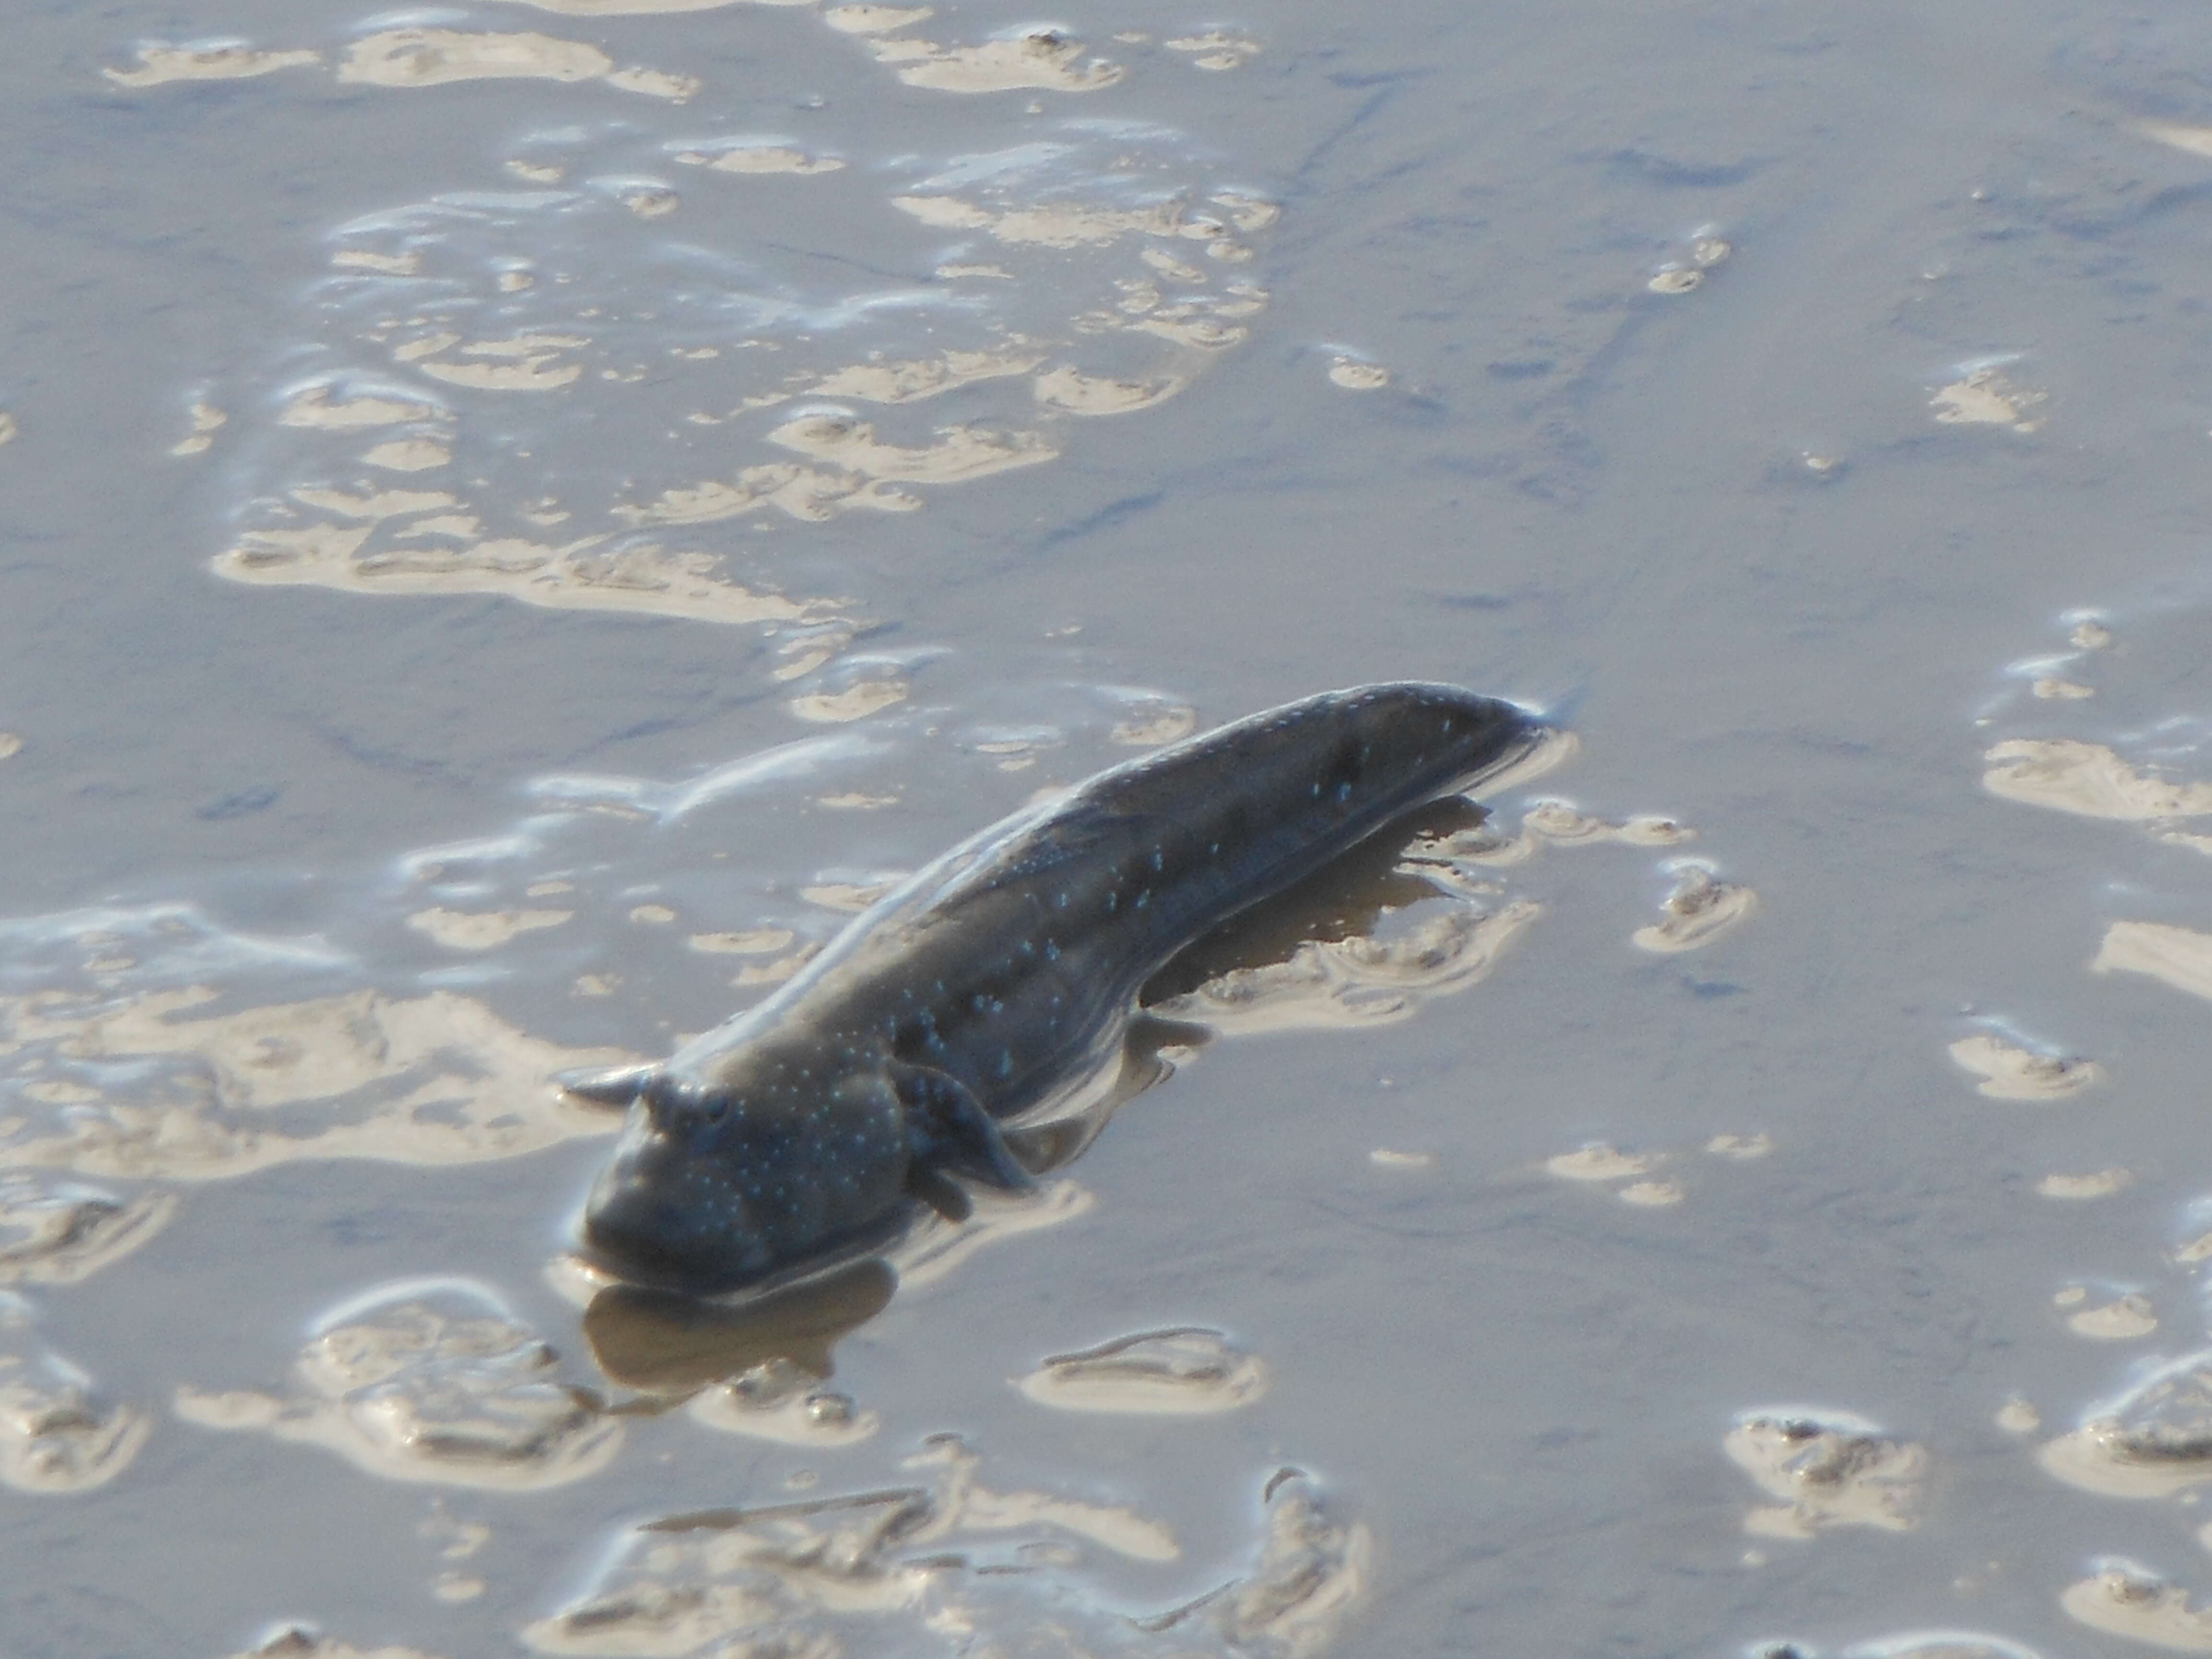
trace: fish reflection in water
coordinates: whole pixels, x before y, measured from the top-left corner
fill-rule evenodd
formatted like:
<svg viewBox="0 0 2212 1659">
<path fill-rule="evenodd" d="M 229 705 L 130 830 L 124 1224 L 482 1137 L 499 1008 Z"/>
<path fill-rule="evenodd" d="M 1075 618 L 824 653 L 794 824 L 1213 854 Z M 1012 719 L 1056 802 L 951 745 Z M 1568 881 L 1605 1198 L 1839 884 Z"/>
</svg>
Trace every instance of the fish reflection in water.
<svg viewBox="0 0 2212 1659">
<path fill-rule="evenodd" d="M 833 1344 L 887 1306 L 896 1282 L 891 1268 L 880 1260 L 865 1259 L 732 1308 L 655 1288 L 623 1285 L 609 1285 L 594 1296 L 583 1316 L 582 1329 L 596 1359 L 610 1379 L 630 1388 L 678 1394 L 764 1368 L 786 1365 L 819 1379 L 831 1375 Z"/>
</svg>

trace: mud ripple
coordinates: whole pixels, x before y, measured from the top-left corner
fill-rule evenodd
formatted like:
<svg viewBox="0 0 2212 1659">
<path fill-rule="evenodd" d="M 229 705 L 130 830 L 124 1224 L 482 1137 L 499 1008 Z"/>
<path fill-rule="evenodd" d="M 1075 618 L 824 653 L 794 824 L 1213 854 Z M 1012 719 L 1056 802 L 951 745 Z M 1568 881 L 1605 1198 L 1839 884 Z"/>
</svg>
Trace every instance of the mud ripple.
<svg viewBox="0 0 2212 1659">
<path fill-rule="evenodd" d="M 1069 1410 L 1139 1414 L 1201 1415 L 1235 1410 L 1258 1400 L 1265 1392 L 1267 1376 L 1261 1360 L 1232 1346 L 1220 1332 L 1201 1328 L 1179 1328 L 1123 1337 L 1091 1349 L 1047 1358 L 1036 1370 L 1018 1380 L 1016 1387 L 1037 1403 Z"/>
<path fill-rule="evenodd" d="M 1884 1435 L 1872 1424 L 1838 1414 L 1762 1412 L 1745 1414 L 1723 1443 L 1728 1455 L 1782 1505 L 1753 1510 L 1745 1519 L 1746 1530 L 1760 1535 L 1797 1539 L 1843 1525 L 1896 1531 L 1913 1529 L 1922 1519 L 1930 1459 L 1925 1447 Z"/>
<path fill-rule="evenodd" d="M 86 1492 L 111 1481 L 132 1463 L 151 1432 L 151 1419 L 134 1407 L 104 1400 L 86 1372 L 38 1342 L 33 1332 L 31 1306 L 14 1293 L 0 1291 L 0 1484 L 28 1494 L 58 1495 Z"/>
<path fill-rule="evenodd" d="M 622 1445 L 625 1429 L 592 1390 L 560 1380 L 556 1352 L 483 1291 L 457 1281 L 427 1287 L 403 1284 L 333 1314 L 301 1352 L 289 1392 L 178 1390 L 174 1409 L 185 1420 L 217 1430 L 264 1431 L 279 1439 L 323 1446 L 372 1474 L 401 1480 L 509 1490 L 536 1490 L 582 1480 L 606 1466 Z"/>
<path fill-rule="evenodd" d="M 996 1651 L 1006 1642 L 1047 1659 L 1110 1652 L 1169 1656 L 1226 1652 L 1302 1659 L 1328 1642 L 1366 1589 L 1370 1544 L 1364 1525 L 1342 1519 L 1309 1476 L 1285 1469 L 1266 1484 L 1259 1548 L 1243 1572 L 1199 1600 L 1142 1616 L 1112 1608 L 1085 1587 L 1084 1565 L 1094 1551 L 1142 1562 L 1173 1559 L 1178 1547 L 1165 1528 L 1127 1509 L 1040 1492 L 996 1491 L 981 1484 L 976 1455 L 957 1439 L 939 1436 L 908 1463 L 921 1478 L 915 1485 L 788 1504 L 665 1516 L 636 1529 L 598 1588 L 575 1605 L 524 1628 L 521 1639 L 538 1653 L 585 1656 L 689 1653 L 720 1643 L 726 1651 L 812 1655 L 890 1644 L 910 1654 Z"/>
</svg>

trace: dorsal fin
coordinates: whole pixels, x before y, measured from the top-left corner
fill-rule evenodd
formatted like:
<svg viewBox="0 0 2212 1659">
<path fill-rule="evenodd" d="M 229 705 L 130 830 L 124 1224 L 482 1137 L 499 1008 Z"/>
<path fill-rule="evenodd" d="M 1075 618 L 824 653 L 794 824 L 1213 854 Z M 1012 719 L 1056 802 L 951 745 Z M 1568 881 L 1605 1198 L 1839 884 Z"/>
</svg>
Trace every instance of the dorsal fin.
<svg viewBox="0 0 2212 1659">
<path fill-rule="evenodd" d="M 644 1064 L 623 1066 L 574 1069 L 556 1073 L 553 1080 L 564 1092 L 601 1105 L 624 1109 L 634 1102 L 660 1068 L 655 1064 Z"/>
</svg>

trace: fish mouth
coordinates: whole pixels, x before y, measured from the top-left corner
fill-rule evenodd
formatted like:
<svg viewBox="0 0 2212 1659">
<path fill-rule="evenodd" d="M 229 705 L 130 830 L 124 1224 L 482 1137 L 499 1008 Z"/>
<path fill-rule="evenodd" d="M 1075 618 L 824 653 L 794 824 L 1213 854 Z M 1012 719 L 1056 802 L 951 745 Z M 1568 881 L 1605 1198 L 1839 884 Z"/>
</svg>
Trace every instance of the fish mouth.
<svg viewBox="0 0 2212 1659">
<path fill-rule="evenodd" d="M 623 1147 L 593 1186 L 582 1218 L 580 1255 L 592 1266 L 629 1283 L 697 1294 L 711 1294 L 742 1285 L 750 1275 L 702 1232 L 696 1214 L 653 1176 L 655 1141 Z"/>
<path fill-rule="evenodd" d="M 726 1274 L 710 1272 L 690 1253 L 671 1243 L 665 1222 L 672 1218 L 655 1212 L 665 1206 L 620 1200 L 586 1210 L 579 1254 L 586 1263 L 626 1282 L 658 1288 L 710 1293 L 726 1287 Z"/>
<path fill-rule="evenodd" d="M 726 1241 L 703 1236 L 679 1205 L 653 1192 L 650 1183 L 618 1170 L 610 1170 L 601 1179 L 586 1204 L 576 1255 L 584 1263 L 629 1285 L 698 1300 L 744 1303 L 853 1266 L 890 1245 L 908 1221 L 911 1206 L 896 1206 L 883 1218 L 787 1261 L 761 1261 L 756 1252 L 740 1252 Z"/>
<path fill-rule="evenodd" d="M 653 1248 L 649 1241 L 587 1226 L 574 1255 L 586 1266 L 614 1281 L 641 1288 L 711 1296 L 722 1287 L 712 1279 L 702 1277 L 692 1263 L 678 1255 Z"/>
</svg>

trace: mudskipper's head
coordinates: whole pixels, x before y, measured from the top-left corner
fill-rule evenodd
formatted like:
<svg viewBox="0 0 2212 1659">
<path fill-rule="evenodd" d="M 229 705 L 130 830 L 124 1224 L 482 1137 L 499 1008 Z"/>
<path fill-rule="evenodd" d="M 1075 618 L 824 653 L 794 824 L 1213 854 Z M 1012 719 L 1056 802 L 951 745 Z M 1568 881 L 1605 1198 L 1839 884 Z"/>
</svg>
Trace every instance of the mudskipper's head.
<svg viewBox="0 0 2212 1659">
<path fill-rule="evenodd" d="M 810 1077 L 799 1068 L 761 1065 L 712 1079 L 654 1073 L 637 1094 L 611 1159 L 592 1188 L 582 1228 L 588 1254 L 625 1279 L 703 1294 L 737 1289 L 808 1262 L 887 1220 L 898 1207 L 907 1169 L 906 1139 L 896 1100 L 879 1079 Z"/>
</svg>

